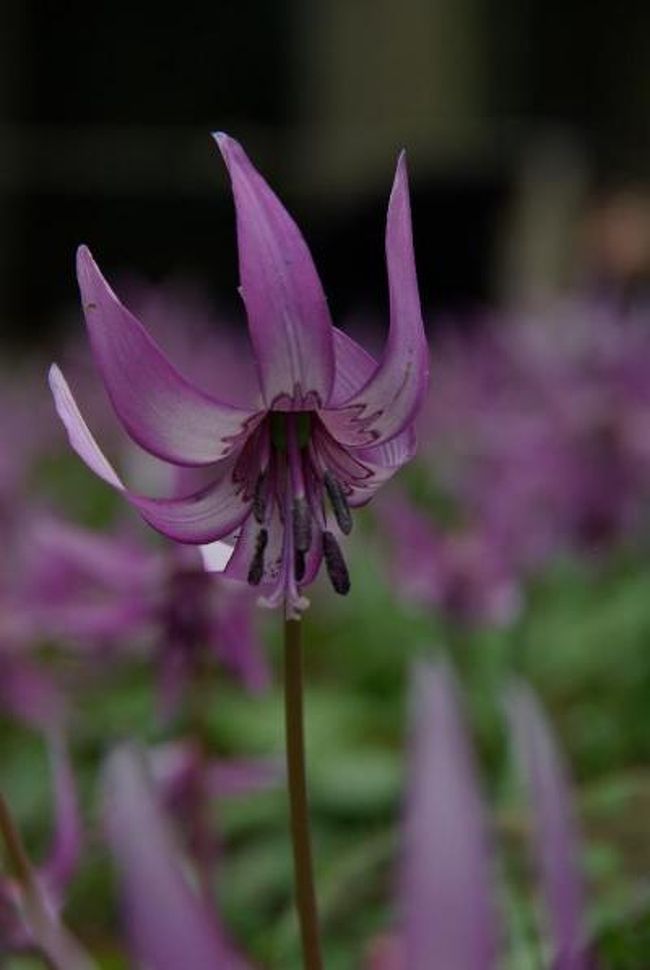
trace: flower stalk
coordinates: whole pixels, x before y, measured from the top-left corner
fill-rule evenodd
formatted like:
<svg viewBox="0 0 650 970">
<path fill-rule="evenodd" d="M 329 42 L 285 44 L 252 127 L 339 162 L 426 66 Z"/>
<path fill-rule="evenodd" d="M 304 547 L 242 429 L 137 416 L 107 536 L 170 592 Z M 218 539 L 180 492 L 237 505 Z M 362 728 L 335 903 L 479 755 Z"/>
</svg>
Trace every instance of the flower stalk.
<svg viewBox="0 0 650 970">
<path fill-rule="evenodd" d="M 22 886 L 27 889 L 32 885 L 33 877 L 30 862 L 20 835 L 15 825 L 8 805 L 3 795 L 0 793 L 0 831 L 5 847 L 8 860 L 15 877 Z"/>
<path fill-rule="evenodd" d="M 284 674 L 286 749 L 292 844 L 294 862 L 295 892 L 305 970 L 322 970 L 317 907 L 313 870 L 306 778 L 304 728 L 302 637 L 302 625 L 301 620 L 285 620 L 284 653 Z"/>
<path fill-rule="evenodd" d="M 33 869 L 20 834 L 4 796 L 0 793 L 0 835 L 5 847 L 8 860 L 20 890 L 20 910 L 36 945 L 52 970 L 97 970 L 97 966 L 77 941 L 61 923 L 45 897 L 37 876 Z"/>
</svg>

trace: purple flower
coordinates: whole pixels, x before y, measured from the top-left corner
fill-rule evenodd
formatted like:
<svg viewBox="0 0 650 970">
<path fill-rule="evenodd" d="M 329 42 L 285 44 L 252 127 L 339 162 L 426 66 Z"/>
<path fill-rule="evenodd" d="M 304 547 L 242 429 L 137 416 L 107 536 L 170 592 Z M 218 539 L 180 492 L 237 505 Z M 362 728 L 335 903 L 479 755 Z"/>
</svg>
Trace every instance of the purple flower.
<svg viewBox="0 0 650 970">
<path fill-rule="evenodd" d="M 381 525 L 390 542 L 389 566 L 394 586 L 405 600 L 426 608 L 436 608 L 447 619 L 471 626 L 482 625 L 507 626 L 515 620 L 521 608 L 521 596 L 514 569 L 496 536 L 490 535 L 486 529 L 476 526 L 453 530 L 443 530 L 436 525 L 431 517 L 419 509 L 404 496 L 394 494 L 382 503 L 380 517 Z"/>
<path fill-rule="evenodd" d="M 416 670 L 414 678 L 414 730 L 405 830 L 401 899 L 404 966 L 411 970 L 429 970 L 433 967 L 484 970 L 495 967 L 499 932 L 492 899 L 493 884 L 486 818 L 478 788 L 472 750 L 465 732 L 456 682 L 449 668 L 442 664 L 435 667 L 422 663 Z"/>
<path fill-rule="evenodd" d="M 44 636 L 77 646 L 97 657 L 97 647 L 119 657 L 148 649 L 157 661 L 163 712 L 169 715 L 208 663 L 217 659 L 221 666 L 236 675 L 251 692 L 266 689 L 271 678 L 262 645 L 255 631 L 252 597 L 239 584 L 206 573 L 196 549 L 176 547 L 162 551 L 153 550 L 131 536 L 107 536 L 51 518 L 34 519 L 26 536 L 22 599 L 25 612 L 29 611 L 33 626 Z"/>
<path fill-rule="evenodd" d="M 483 332 L 438 347 L 434 394 L 429 397 L 423 441 L 432 442 L 427 459 L 437 495 L 441 492 L 465 520 L 478 523 L 523 578 L 545 566 L 552 557 L 572 551 L 593 556 L 623 540 L 638 542 L 644 531 L 650 475 L 650 380 L 650 343 L 647 317 L 620 319 L 598 306 L 561 302 L 533 317 L 487 320 Z"/>
<path fill-rule="evenodd" d="M 448 665 L 420 663 L 414 673 L 413 730 L 398 903 L 399 918 L 395 929 L 374 940 L 363 965 L 370 970 L 425 970 L 448 968 L 456 970 L 492 970 L 500 965 L 505 936 L 499 914 L 496 876 L 487 816 L 479 788 L 475 761 L 463 718 L 459 687 Z M 140 759 L 129 747 L 116 750 L 109 759 L 105 779 L 108 832 L 119 875 L 132 949 L 137 958 L 153 970 L 175 970 L 185 962 L 195 968 L 218 966 L 250 967 L 233 948 L 212 907 L 192 889 L 179 847 Z M 569 793 L 554 743 L 538 704 L 524 685 L 515 685 L 510 692 L 511 732 L 521 753 L 521 767 L 531 782 L 530 804 L 538 851 L 538 869 L 549 914 L 548 937 L 549 966 L 557 970 L 587 970 L 583 930 L 583 903 Z"/>
<path fill-rule="evenodd" d="M 188 852 L 194 863 L 199 883 L 206 899 L 212 901 L 214 871 L 223 846 L 214 825 L 214 803 L 233 797 L 274 788 L 284 780 L 284 765 L 272 759 L 219 758 L 211 756 L 205 749 L 205 745 L 195 739 L 183 739 L 160 746 L 151 751 L 151 774 L 162 803 L 176 821 L 184 835 Z"/>
<path fill-rule="evenodd" d="M 368 970 L 424 970 L 438 967 L 459 970 L 491 970 L 501 965 L 504 936 L 496 902 L 496 885 L 487 820 L 479 788 L 475 763 L 462 713 L 458 685 L 448 665 L 420 663 L 414 677 L 414 732 L 410 766 L 400 898 L 400 921 L 395 932 L 375 939 L 366 964 Z M 584 907 L 577 841 L 566 774 L 539 703 L 525 683 L 516 683 L 508 694 L 511 739 L 517 750 L 520 773 L 527 779 L 538 871 L 547 912 L 548 966 L 556 970 L 587 970 L 591 965 L 585 950 Z"/>
<path fill-rule="evenodd" d="M 198 970 L 213 970 L 216 966 L 242 970 L 249 965 L 237 955 L 220 925 L 215 913 L 193 890 L 183 870 L 180 850 L 138 756 L 129 747 L 115 751 L 107 765 L 105 780 L 107 830 L 119 874 L 130 942 L 134 956 L 151 970 L 177 970 L 185 966 Z"/>
<path fill-rule="evenodd" d="M 553 970 L 587 970 L 591 965 L 585 944 L 583 875 L 580 866 L 580 841 L 572 808 L 571 789 L 567 770 L 558 751 L 544 714 L 533 692 L 523 683 L 515 683 L 508 694 L 508 711 L 511 730 L 521 774 L 526 781 L 530 803 L 533 807 L 534 845 L 546 913 L 546 923 L 554 951 Z"/>
<path fill-rule="evenodd" d="M 209 484 L 182 497 L 151 498 L 129 492 L 97 446 L 60 371 L 54 366 L 49 377 L 58 410 L 74 449 L 98 475 L 122 493 L 153 527 L 175 541 L 202 545 L 233 535 L 237 540 L 225 574 L 264 589 L 266 605 L 286 604 L 286 616 L 295 617 L 308 605 L 300 590 L 314 579 L 323 558 L 334 589 L 343 594 L 349 590 L 349 576 L 337 536 L 352 529 L 350 508 L 361 505 L 415 453 L 414 421 L 428 383 L 428 358 L 415 271 L 405 157 L 400 156 L 388 209 L 386 251 L 390 299 L 390 328 L 384 353 L 379 363 L 331 323 L 326 300 L 308 248 L 294 222 L 234 139 L 222 134 L 215 135 L 230 174 L 236 207 L 241 285 L 259 382 L 237 407 L 198 389 L 178 373 L 134 317 L 117 300 L 85 247 L 79 250 L 77 266 L 83 304 L 93 351 L 114 407 L 127 432 L 143 449 L 176 467 L 203 467 Z"/>
</svg>

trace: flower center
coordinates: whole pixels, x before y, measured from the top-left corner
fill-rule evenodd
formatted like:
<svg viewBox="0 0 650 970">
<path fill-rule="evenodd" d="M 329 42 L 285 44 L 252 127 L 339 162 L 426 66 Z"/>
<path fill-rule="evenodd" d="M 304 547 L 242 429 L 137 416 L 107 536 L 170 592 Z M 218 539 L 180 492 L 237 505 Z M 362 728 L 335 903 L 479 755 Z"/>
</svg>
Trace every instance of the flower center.
<svg viewBox="0 0 650 970">
<path fill-rule="evenodd" d="M 260 584 L 272 565 L 266 562 L 272 546 L 271 533 L 280 527 L 282 531 L 282 552 L 275 571 L 281 572 L 287 598 L 298 597 L 297 588 L 303 581 L 309 580 L 322 556 L 332 585 L 337 593 L 345 595 L 350 589 L 349 573 L 340 547 L 333 531 L 335 523 L 343 534 L 350 534 L 353 522 L 347 498 L 352 487 L 341 472 L 343 462 L 337 460 L 337 447 L 319 420 L 316 412 L 287 412 L 275 411 L 268 416 L 259 436 L 264 441 L 257 451 L 262 457 L 255 464 L 258 469 L 252 492 L 251 511 L 259 527 L 248 573 L 248 583 L 254 586 Z"/>
</svg>

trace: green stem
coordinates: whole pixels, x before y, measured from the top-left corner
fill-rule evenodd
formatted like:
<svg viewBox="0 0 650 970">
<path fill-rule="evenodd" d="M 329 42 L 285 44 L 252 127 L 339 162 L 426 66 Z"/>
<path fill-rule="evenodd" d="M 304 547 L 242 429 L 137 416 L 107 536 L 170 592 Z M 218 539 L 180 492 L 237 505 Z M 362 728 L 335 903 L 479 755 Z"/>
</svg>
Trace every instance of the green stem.
<svg viewBox="0 0 650 970">
<path fill-rule="evenodd" d="M 285 715 L 288 781 L 295 882 L 295 891 L 305 970 L 322 970 L 317 910 L 311 849 L 309 815 L 306 784 L 303 702 L 303 690 L 301 621 L 287 620 L 285 624 L 284 657 Z"/>
</svg>

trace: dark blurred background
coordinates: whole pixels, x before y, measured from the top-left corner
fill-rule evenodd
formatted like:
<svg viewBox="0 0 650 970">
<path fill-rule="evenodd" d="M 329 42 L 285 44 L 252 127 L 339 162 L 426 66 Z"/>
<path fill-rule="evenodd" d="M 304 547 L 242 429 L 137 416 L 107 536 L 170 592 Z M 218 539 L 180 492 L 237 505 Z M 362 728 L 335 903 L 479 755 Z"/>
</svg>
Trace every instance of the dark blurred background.
<svg viewBox="0 0 650 970">
<path fill-rule="evenodd" d="M 3 0 L 0 11 L 0 302 L 3 336 L 32 343 L 53 332 L 62 309 L 76 300 L 72 256 L 79 241 L 88 242 L 108 274 L 125 267 L 155 280 L 188 273 L 207 282 L 225 310 L 238 313 L 233 218 L 226 178 L 208 132 L 219 127 L 237 136 L 295 213 L 313 249 L 336 315 L 384 306 L 383 220 L 396 152 L 406 145 L 411 160 L 419 270 L 425 304 L 437 310 L 465 311 L 499 301 L 550 292 L 582 272 L 647 276 L 647 189 L 650 88 L 650 4 L 637 0 L 621 4 L 552 0 L 401 0 L 219 0 L 210 4 L 154 5 Z M 610 235 L 624 234 L 631 254 L 623 267 L 609 265 Z"/>
</svg>

